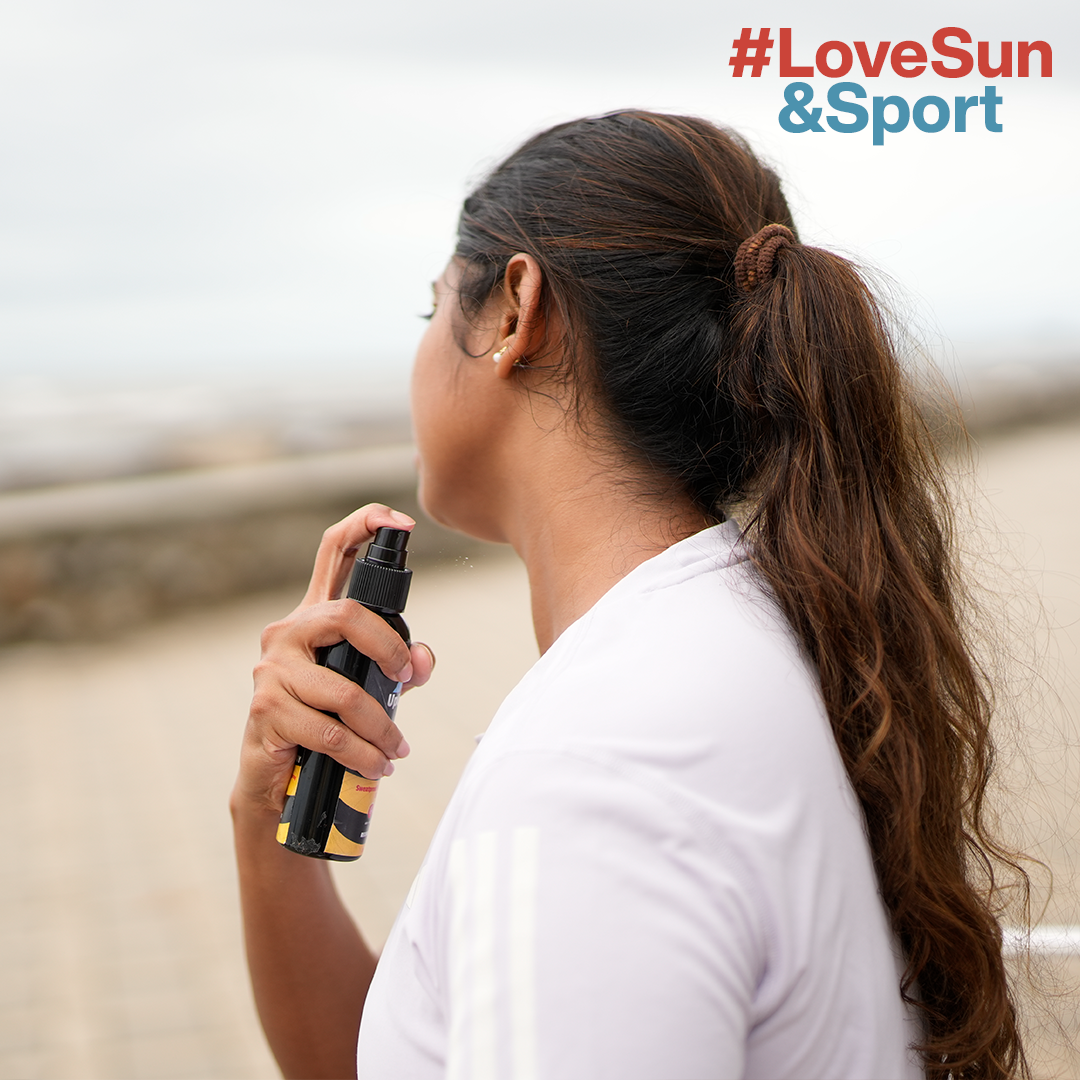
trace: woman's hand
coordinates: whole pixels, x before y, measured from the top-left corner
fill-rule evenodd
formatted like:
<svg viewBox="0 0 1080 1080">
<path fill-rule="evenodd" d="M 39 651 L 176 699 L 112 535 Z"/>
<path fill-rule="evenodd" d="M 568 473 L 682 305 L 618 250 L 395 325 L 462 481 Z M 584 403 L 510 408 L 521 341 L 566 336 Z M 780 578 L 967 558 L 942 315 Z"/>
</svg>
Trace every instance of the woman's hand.
<svg viewBox="0 0 1080 1080">
<path fill-rule="evenodd" d="M 233 795 L 233 808 L 281 812 L 298 745 L 332 756 L 341 763 L 373 779 L 393 772 L 392 761 L 408 754 L 409 746 L 381 706 L 352 681 L 315 663 L 317 648 L 346 640 L 374 661 L 387 676 L 403 683 L 406 689 L 426 683 L 434 666 L 434 655 L 424 644 L 414 643 L 411 650 L 385 621 L 353 600 L 338 598 L 347 580 L 358 549 L 372 538 L 379 527 L 412 529 L 414 520 L 381 504 L 368 504 L 327 530 L 320 544 L 309 588 L 299 606 L 288 616 L 266 628 L 262 636 L 262 656 L 254 671 L 255 689 L 242 746 L 240 769 Z M 341 723 L 325 713 L 336 713 Z"/>
<path fill-rule="evenodd" d="M 325 861 L 300 857 L 276 843 L 275 830 L 299 744 L 329 755 L 373 779 L 390 772 L 392 760 L 409 752 L 402 736 L 380 705 L 349 680 L 315 663 L 317 648 L 346 640 L 377 663 L 384 673 L 410 687 L 428 681 L 435 659 L 424 645 L 407 646 L 385 621 L 353 600 L 339 598 L 358 550 L 382 526 L 411 529 L 413 519 L 374 503 L 362 508 L 324 533 L 307 593 L 295 612 L 264 630 L 262 658 L 255 669 L 255 691 L 242 745 L 240 769 L 231 800 L 248 962 L 258 1011 L 272 1049 L 285 1077 L 354 1077 L 356 1041 L 364 1001 L 377 961 L 339 899 Z M 334 711 L 342 723 L 325 714 Z"/>
</svg>

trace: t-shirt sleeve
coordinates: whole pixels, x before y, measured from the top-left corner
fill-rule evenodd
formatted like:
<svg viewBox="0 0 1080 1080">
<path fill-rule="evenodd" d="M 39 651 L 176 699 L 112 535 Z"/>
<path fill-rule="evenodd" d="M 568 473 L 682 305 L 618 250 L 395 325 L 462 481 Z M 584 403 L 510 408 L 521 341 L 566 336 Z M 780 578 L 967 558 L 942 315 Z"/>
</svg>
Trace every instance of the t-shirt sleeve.
<svg viewBox="0 0 1080 1080">
<path fill-rule="evenodd" d="M 742 882 L 738 852 L 724 850 L 723 839 L 707 835 L 690 802 L 682 805 L 678 792 L 659 790 L 647 770 L 634 774 L 585 757 L 531 750 L 499 756 L 469 777 L 443 866 L 427 868 L 430 968 L 447 1012 L 447 1077 L 531 1080 L 689 1080 L 742 1076 L 752 1000 L 762 974 L 763 939 L 758 906 Z"/>
</svg>

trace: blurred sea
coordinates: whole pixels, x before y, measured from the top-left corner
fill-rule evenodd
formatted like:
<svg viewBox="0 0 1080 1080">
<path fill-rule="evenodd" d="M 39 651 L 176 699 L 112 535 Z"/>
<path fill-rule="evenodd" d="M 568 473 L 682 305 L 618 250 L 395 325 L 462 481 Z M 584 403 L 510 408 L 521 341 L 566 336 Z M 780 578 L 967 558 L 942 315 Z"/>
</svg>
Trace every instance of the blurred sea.
<svg viewBox="0 0 1080 1080">
<path fill-rule="evenodd" d="M 239 371 L 199 372 L 188 377 L 149 379 L 109 372 L 93 378 L 57 375 L 0 377 L 0 491 L 207 466 L 243 463 L 409 440 L 406 376 L 369 375 L 361 370 L 297 366 L 294 371 L 247 374 Z"/>
<path fill-rule="evenodd" d="M 321 453 L 409 440 L 407 360 L 377 365 L 309 364 L 263 368 L 221 367 L 150 375 L 121 368 L 78 373 L 57 370 L 39 374 L 0 374 L 0 491 Z M 962 403 L 975 404 L 981 421 L 994 425 L 1016 418 L 1026 423 L 1080 407 L 1080 344 L 1002 342 L 1000 346 L 941 357 L 936 363 Z"/>
</svg>

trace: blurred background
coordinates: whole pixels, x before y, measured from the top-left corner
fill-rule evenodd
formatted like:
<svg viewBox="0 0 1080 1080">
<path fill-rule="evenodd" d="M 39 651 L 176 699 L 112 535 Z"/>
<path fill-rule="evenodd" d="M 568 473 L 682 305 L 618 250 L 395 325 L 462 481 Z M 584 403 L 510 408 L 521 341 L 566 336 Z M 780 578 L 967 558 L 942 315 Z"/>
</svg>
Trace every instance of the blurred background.
<svg viewBox="0 0 1080 1080">
<path fill-rule="evenodd" d="M 416 514 L 406 392 L 411 357 L 469 185 L 528 135 L 563 119 L 628 106 L 697 113 L 740 130 L 783 176 L 804 241 L 830 246 L 868 267 L 910 330 L 913 365 L 955 392 L 976 441 L 976 462 L 961 469 L 972 556 L 996 630 L 1019 657 L 1007 687 L 1016 707 L 1003 758 L 1006 827 L 1054 872 L 1038 871 L 1039 971 L 1056 992 L 1029 1007 L 1042 1075 L 1077 1076 L 1078 879 L 1080 534 L 1080 306 L 1074 302 L 1077 219 L 1068 212 L 1080 158 L 1076 10 L 1056 2 L 954 4 L 946 19 L 984 41 L 1046 40 L 1053 48 L 1053 78 L 861 79 L 871 95 L 978 94 L 995 83 L 1004 130 L 897 134 L 788 134 L 776 123 L 785 85 L 775 59 L 760 78 L 733 78 L 727 60 L 744 24 L 791 27 L 796 62 L 810 62 L 822 41 L 930 40 L 946 17 L 920 0 L 885 12 L 853 3 L 728 5 L 702 0 L 552 0 L 538 8 L 481 0 L 389 6 L 331 0 L 0 1 L 0 726 L 9 749 L 8 803 L 17 838 L 2 861 L 0 1078 L 274 1076 L 245 984 L 225 807 L 261 626 L 294 606 L 321 529 L 375 497 Z M 420 523 L 409 622 L 440 654 L 439 678 L 401 707 L 414 755 L 382 791 L 368 854 L 337 877 L 373 941 L 384 938 L 476 733 L 535 656 L 522 569 L 510 555 Z"/>
</svg>

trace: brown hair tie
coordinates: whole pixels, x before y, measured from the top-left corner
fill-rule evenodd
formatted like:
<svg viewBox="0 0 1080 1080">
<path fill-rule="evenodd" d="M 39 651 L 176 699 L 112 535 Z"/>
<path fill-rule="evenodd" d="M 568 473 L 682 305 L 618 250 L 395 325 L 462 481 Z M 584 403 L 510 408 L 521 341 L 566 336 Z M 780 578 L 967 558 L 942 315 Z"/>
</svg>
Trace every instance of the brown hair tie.
<svg viewBox="0 0 1080 1080">
<path fill-rule="evenodd" d="M 782 248 L 797 243 L 794 233 L 786 226 L 774 223 L 766 226 L 740 244 L 734 260 L 735 284 L 740 292 L 748 293 L 773 276 L 776 253 Z"/>
</svg>

